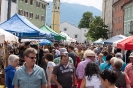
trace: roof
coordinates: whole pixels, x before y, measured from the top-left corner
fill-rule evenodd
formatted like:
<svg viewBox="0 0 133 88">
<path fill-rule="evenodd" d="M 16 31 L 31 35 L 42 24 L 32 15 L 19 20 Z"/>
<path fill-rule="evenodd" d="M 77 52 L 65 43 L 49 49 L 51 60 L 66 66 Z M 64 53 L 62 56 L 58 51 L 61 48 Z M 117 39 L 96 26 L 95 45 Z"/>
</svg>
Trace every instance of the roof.
<svg viewBox="0 0 133 88">
<path fill-rule="evenodd" d="M 59 25 L 66 23 L 78 29 L 80 29 L 74 25 L 71 24 L 71 23 L 64 21 L 66 22 L 63 22 Z"/>
<path fill-rule="evenodd" d="M 116 5 L 116 4 L 121 1 L 123 0 L 119 0 L 115 2 L 115 4 L 114 2 L 112 6 Z"/>
<path fill-rule="evenodd" d="M 52 29 L 46 25 L 45 25 L 40 28 L 40 29 L 47 32 L 54 34 L 54 39 L 57 40 L 66 40 L 66 36 L 60 35 L 62 34 L 59 34 Z"/>
<path fill-rule="evenodd" d="M 130 2 L 125 3 L 121 6 L 122 8 L 132 2 L 133 2 L 133 0 L 128 1 Z"/>
<path fill-rule="evenodd" d="M 48 5 L 49 3 L 44 0 L 39 0 Z"/>
<path fill-rule="evenodd" d="M 34 25 L 23 16 L 21 16 L 17 14 L 15 14 L 15 15 L 10 18 L 10 19 L 0 24 L 0 28 L 4 29 L 5 30 L 14 34 L 20 38 L 29 37 L 36 37 L 45 36 L 48 34 L 46 32 L 42 31 Z"/>
</svg>

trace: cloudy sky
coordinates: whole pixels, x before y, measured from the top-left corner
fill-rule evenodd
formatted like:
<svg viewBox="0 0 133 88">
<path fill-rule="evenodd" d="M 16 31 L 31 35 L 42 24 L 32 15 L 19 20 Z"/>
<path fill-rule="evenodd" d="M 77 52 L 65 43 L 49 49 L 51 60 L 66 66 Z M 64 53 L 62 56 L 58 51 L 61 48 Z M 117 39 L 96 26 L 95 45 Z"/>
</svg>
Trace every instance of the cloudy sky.
<svg viewBox="0 0 133 88">
<path fill-rule="evenodd" d="M 102 10 L 102 0 L 61 0 L 61 2 L 65 2 L 72 3 L 80 4 L 89 6 L 93 6 L 101 10 Z M 52 0 L 45 0 L 48 1 L 54 1 Z"/>
</svg>

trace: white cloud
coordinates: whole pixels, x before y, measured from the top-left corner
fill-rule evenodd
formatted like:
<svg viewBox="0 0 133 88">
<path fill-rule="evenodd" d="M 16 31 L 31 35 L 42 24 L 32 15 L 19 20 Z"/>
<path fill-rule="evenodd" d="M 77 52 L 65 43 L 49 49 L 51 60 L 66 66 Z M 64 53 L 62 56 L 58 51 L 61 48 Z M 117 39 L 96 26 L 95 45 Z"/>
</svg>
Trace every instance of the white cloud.
<svg viewBox="0 0 133 88">
<path fill-rule="evenodd" d="M 93 6 L 101 10 L 102 10 L 102 0 L 61 0 L 61 2 L 65 2 L 72 3 L 80 4 L 89 6 Z M 52 0 L 45 0 L 48 1 L 54 1 Z"/>
</svg>

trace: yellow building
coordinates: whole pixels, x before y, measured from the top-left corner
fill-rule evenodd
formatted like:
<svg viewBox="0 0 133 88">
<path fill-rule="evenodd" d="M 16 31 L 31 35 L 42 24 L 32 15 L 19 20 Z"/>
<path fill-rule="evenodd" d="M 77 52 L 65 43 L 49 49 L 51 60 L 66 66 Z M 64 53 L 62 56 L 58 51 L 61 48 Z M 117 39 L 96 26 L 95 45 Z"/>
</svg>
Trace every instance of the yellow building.
<svg viewBox="0 0 133 88">
<path fill-rule="evenodd" d="M 60 33 L 60 0 L 53 0 L 53 5 L 52 16 L 51 25 L 52 29 L 58 33 Z"/>
</svg>

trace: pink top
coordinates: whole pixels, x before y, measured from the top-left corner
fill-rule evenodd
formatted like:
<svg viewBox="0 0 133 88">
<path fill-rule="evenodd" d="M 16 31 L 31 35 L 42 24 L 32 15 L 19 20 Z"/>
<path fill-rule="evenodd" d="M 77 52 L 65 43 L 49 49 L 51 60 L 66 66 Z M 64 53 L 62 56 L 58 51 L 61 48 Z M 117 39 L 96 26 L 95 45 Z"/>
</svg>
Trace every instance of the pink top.
<svg viewBox="0 0 133 88">
<path fill-rule="evenodd" d="M 132 63 L 131 63 L 127 65 L 125 69 L 125 73 L 126 73 L 128 77 L 126 77 L 126 83 L 129 84 L 129 82 L 132 87 L 133 85 L 133 68 Z"/>
<path fill-rule="evenodd" d="M 86 59 L 86 60 L 79 63 L 77 68 L 76 71 L 76 75 L 78 78 L 79 79 L 83 79 L 83 78 L 85 75 L 85 68 L 88 63 L 88 62 L 92 61 L 90 59 Z"/>
</svg>

